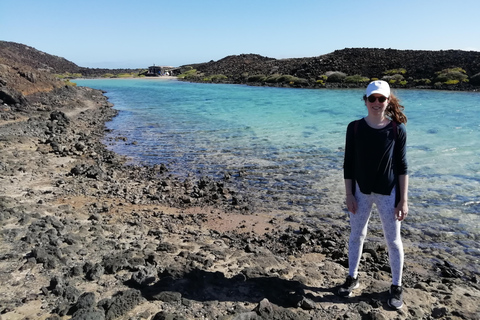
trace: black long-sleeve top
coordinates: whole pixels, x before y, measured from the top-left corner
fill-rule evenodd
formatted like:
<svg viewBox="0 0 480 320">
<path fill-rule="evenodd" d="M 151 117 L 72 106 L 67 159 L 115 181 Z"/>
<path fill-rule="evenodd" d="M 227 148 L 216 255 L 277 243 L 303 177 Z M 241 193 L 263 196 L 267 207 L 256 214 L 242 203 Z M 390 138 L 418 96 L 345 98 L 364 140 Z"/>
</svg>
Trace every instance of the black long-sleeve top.
<svg viewBox="0 0 480 320">
<path fill-rule="evenodd" d="M 365 194 L 376 193 L 384 195 L 389 195 L 396 184 L 398 184 L 398 175 L 407 175 L 408 167 L 406 156 L 406 129 L 404 124 L 397 124 L 397 134 L 395 138 L 392 122 L 385 127 L 380 129 L 374 129 L 367 124 L 363 117 L 356 126 L 354 121 L 349 124 L 347 128 L 345 149 L 344 168 L 344 179 L 352 179 L 353 193 L 355 192 L 355 183 L 358 183 L 361 192 Z M 399 200 L 399 189 L 397 186 L 397 204 Z"/>
</svg>

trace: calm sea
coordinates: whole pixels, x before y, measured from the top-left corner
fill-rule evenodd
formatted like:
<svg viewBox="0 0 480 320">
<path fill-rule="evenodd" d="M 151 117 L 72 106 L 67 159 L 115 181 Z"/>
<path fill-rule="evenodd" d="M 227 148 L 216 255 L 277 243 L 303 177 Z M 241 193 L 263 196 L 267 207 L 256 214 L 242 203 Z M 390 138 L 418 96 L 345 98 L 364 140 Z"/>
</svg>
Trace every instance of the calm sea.
<svg viewBox="0 0 480 320">
<path fill-rule="evenodd" d="M 267 207 L 299 213 L 309 216 L 328 214 L 325 210 L 333 210 L 327 199 L 343 199 L 342 167 L 345 132 L 348 123 L 365 115 L 366 109 L 361 99 L 364 89 L 315 90 L 190 83 L 160 79 L 109 79 L 105 80 L 76 80 L 77 84 L 104 90 L 120 114 L 106 125 L 113 130 L 109 137 L 126 137 L 128 141 L 106 139 L 109 149 L 129 157 L 133 163 L 166 164 L 171 172 L 184 176 L 189 174 L 222 177 L 228 172 L 233 178 L 241 176 Z M 396 90 L 396 94 L 401 100 L 408 118 L 408 154 L 410 174 L 410 213 L 408 227 L 427 233 L 443 232 L 455 234 L 457 243 L 480 257 L 478 240 L 480 233 L 480 93 L 415 90 Z M 337 200 L 337 212 L 344 210 Z"/>
</svg>

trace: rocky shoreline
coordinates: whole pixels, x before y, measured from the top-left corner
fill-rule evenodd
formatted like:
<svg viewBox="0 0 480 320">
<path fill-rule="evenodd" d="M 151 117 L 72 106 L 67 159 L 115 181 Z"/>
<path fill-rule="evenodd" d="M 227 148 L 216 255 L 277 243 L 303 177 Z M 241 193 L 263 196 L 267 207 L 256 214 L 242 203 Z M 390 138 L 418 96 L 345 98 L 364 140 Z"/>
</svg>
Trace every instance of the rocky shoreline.
<svg viewBox="0 0 480 320">
<path fill-rule="evenodd" d="M 388 310 L 386 295 L 390 280 L 387 253 L 382 242 L 371 241 L 366 244 L 361 270 L 361 287 L 353 298 L 343 299 L 335 295 L 336 288 L 344 281 L 347 269 L 346 250 L 348 227 L 346 222 L 308 224 L 291 217 L 255 211 L 254 196 L 238 197 L 226 180 L 180 178 L 170 174 L 165 166 L 144 167 L 127 165 L 122 157 L 107 150 L 103 142 L 106 122 L 117 113 L 100 91 L 87 88 L 61 87 L 50 92 L 38 92 L 27 95 L 24 109 L 2 105 L 0 125 L 0 211 L 1 229 L 0 275 L 3 285 L 0 291 L 0 319 L 326 319 L 478 319 L 480 314 L 480 275 L 463 270 L 442 259 L 442 253 L 437 251 L 438 264 L 421 258 L 421 250 L 412 246 L 408 248 L 405 270 L 405 307 L 399 311 Z"/>
</svg>

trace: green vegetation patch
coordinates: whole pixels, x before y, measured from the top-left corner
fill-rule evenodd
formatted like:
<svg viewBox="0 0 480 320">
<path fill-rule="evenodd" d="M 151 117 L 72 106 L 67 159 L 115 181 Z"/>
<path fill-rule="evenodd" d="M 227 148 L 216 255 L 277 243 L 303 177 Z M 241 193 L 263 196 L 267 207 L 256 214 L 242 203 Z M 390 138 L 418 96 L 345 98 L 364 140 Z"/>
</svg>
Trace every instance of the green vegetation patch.
<svg viewBox="0 0 480 320">
<path fill-rule="evenodd" d="M 116 78 L 130 78 L 136 76 L 136 74 L 132 73 L 120 73 L 116 75 Z"/>
<path fill-rule="evenodd" d="M 320 81 L 326 82 L 328 78 L 328 76 L 324 74 L 325 75 L 321 75 L 317 77 L 317 81 L 322 80 Z"/>
<path fill-rule="evenodd" d="M 249 82 L 266 82 L 267 77 L 264 75 L 261 74 L 257 75 L 253 75 L 248 77 L 247 80 Z"/>
<path fill-rule="evenodd" d="M 196 79 L 200 77 L 201 75 L 202 74 L 198 73 L 196 69 L 191 68 L 181 73 L 183 74 L 178 75 L 178 78 L 187 80 L 190 79 Z"/>
<path fill-rule="evenodd" d="M 265 82 L 270 83 L 278 83 L 281 76 L 280 74 L 275 74 L 268 76 L 265 81 Z"/>
<path fill-rule="evenodd" d="M 403 68 L 399 68 L 397 69 L 392 69 L 384 71 L 384 74 L 387 75 L 392 75 L 399 74 L 403 75 L 407 73 L 407 70 Z"/>
<path fill-rule="evenodd" d="M 228 77 L 222 74 L 217 74 L 213 75 L 203 78 L 203 81 L 216 82 L 218 82 L 229 79 L 228 78 Z"/>
<path fill-rule="evenodd" d="M 404 76 L 400 74 L 395 74 L 393 75 L 385 76 L 381 79 L 391 84 L 401 83 L 401 82 L 405 81 Z"/>
<path fill-rule="evenodd" d="M 73 82 L 72 82 L 68 79 L 66 80 L 65 81 L 65 85 L 68 86 L 77 86 L 77 83 Z"/>
<path fill-rule="evenodd" d="M 308 80 L 303 78 L 296 77 L 291 75 L 274 74 L 269 76 L 265 79 L 265 82 L 270 83 L 282 83 L 292 85 L 301 85 L 308 84 Z"/>
<path fill-rule="evenodd" d="M 443 70 L 436 73 L 436 77 L 435 79 L 436 83 L 453 84 L 457 84 L 460 82 L 468 82 L 468 76 L 466 75 L 466 71 L 461 68 L 449 68 Z"/>
<path fill-rule="evenodd" d="M 363 83 L 368 82 L 371 80 L 367 77 L 366 77 L 359 75 L 353 75 L 351 76 L 346 76 L 345 78 L 345 82 L 350 83 Z"/>
<path fill-rule="evenodd" d="M 338 71 L 330 71 L 326 73 L 327 78 L 327 82 L 338 83 L 345 81 L 346 77 L 346 74 L 342 72 Z"/>
</svg>

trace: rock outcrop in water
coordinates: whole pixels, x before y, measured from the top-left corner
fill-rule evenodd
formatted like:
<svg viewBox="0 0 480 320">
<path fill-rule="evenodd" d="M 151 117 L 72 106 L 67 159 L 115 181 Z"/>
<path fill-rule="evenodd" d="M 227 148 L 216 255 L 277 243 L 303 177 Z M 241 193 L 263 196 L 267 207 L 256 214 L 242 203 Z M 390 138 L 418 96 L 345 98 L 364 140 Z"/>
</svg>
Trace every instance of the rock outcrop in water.
<svg viewBox="0 0 480 320">
<path fill-rule="evenodd" d="M 352 299 L 342 299 L 333 294 L 344 279 L 347 267 L 346 252 L 348 226 L 341 212 L 327 220 L 305 222 L 298 217 L 254 210 L 255 195 L 237 199 L 227 180 L 175 177 L 164 164 L 152 167 L 127 166 L 121 157 L 107 150 L 102 142 L 106 122 L 117 114 L 101 91 L 64 85 L 48 72 L 26 65 L 1 57 L 1 91 L 11 92 L 12 100 L 2 98 L 0 113 L 0 290 L 0 319 L 246 319 L 478 319 L 480 300 L 480 276 L 456 264 L 458 257 L 440 249 L 428 253 L 414 244 L 430 240 L 422 235 L 409 235 L 404 279 L 406 304 L 400 312 L 389 310 L 386 304 L 386 291 L 389 286 L 389 268 L 386 250 L 382 242 L 371 241 L 365 244 L 361 273 L 361 286 Z M 328 200 L 333 212 L 341 206 L 342 196 Z"/>
</svg>

